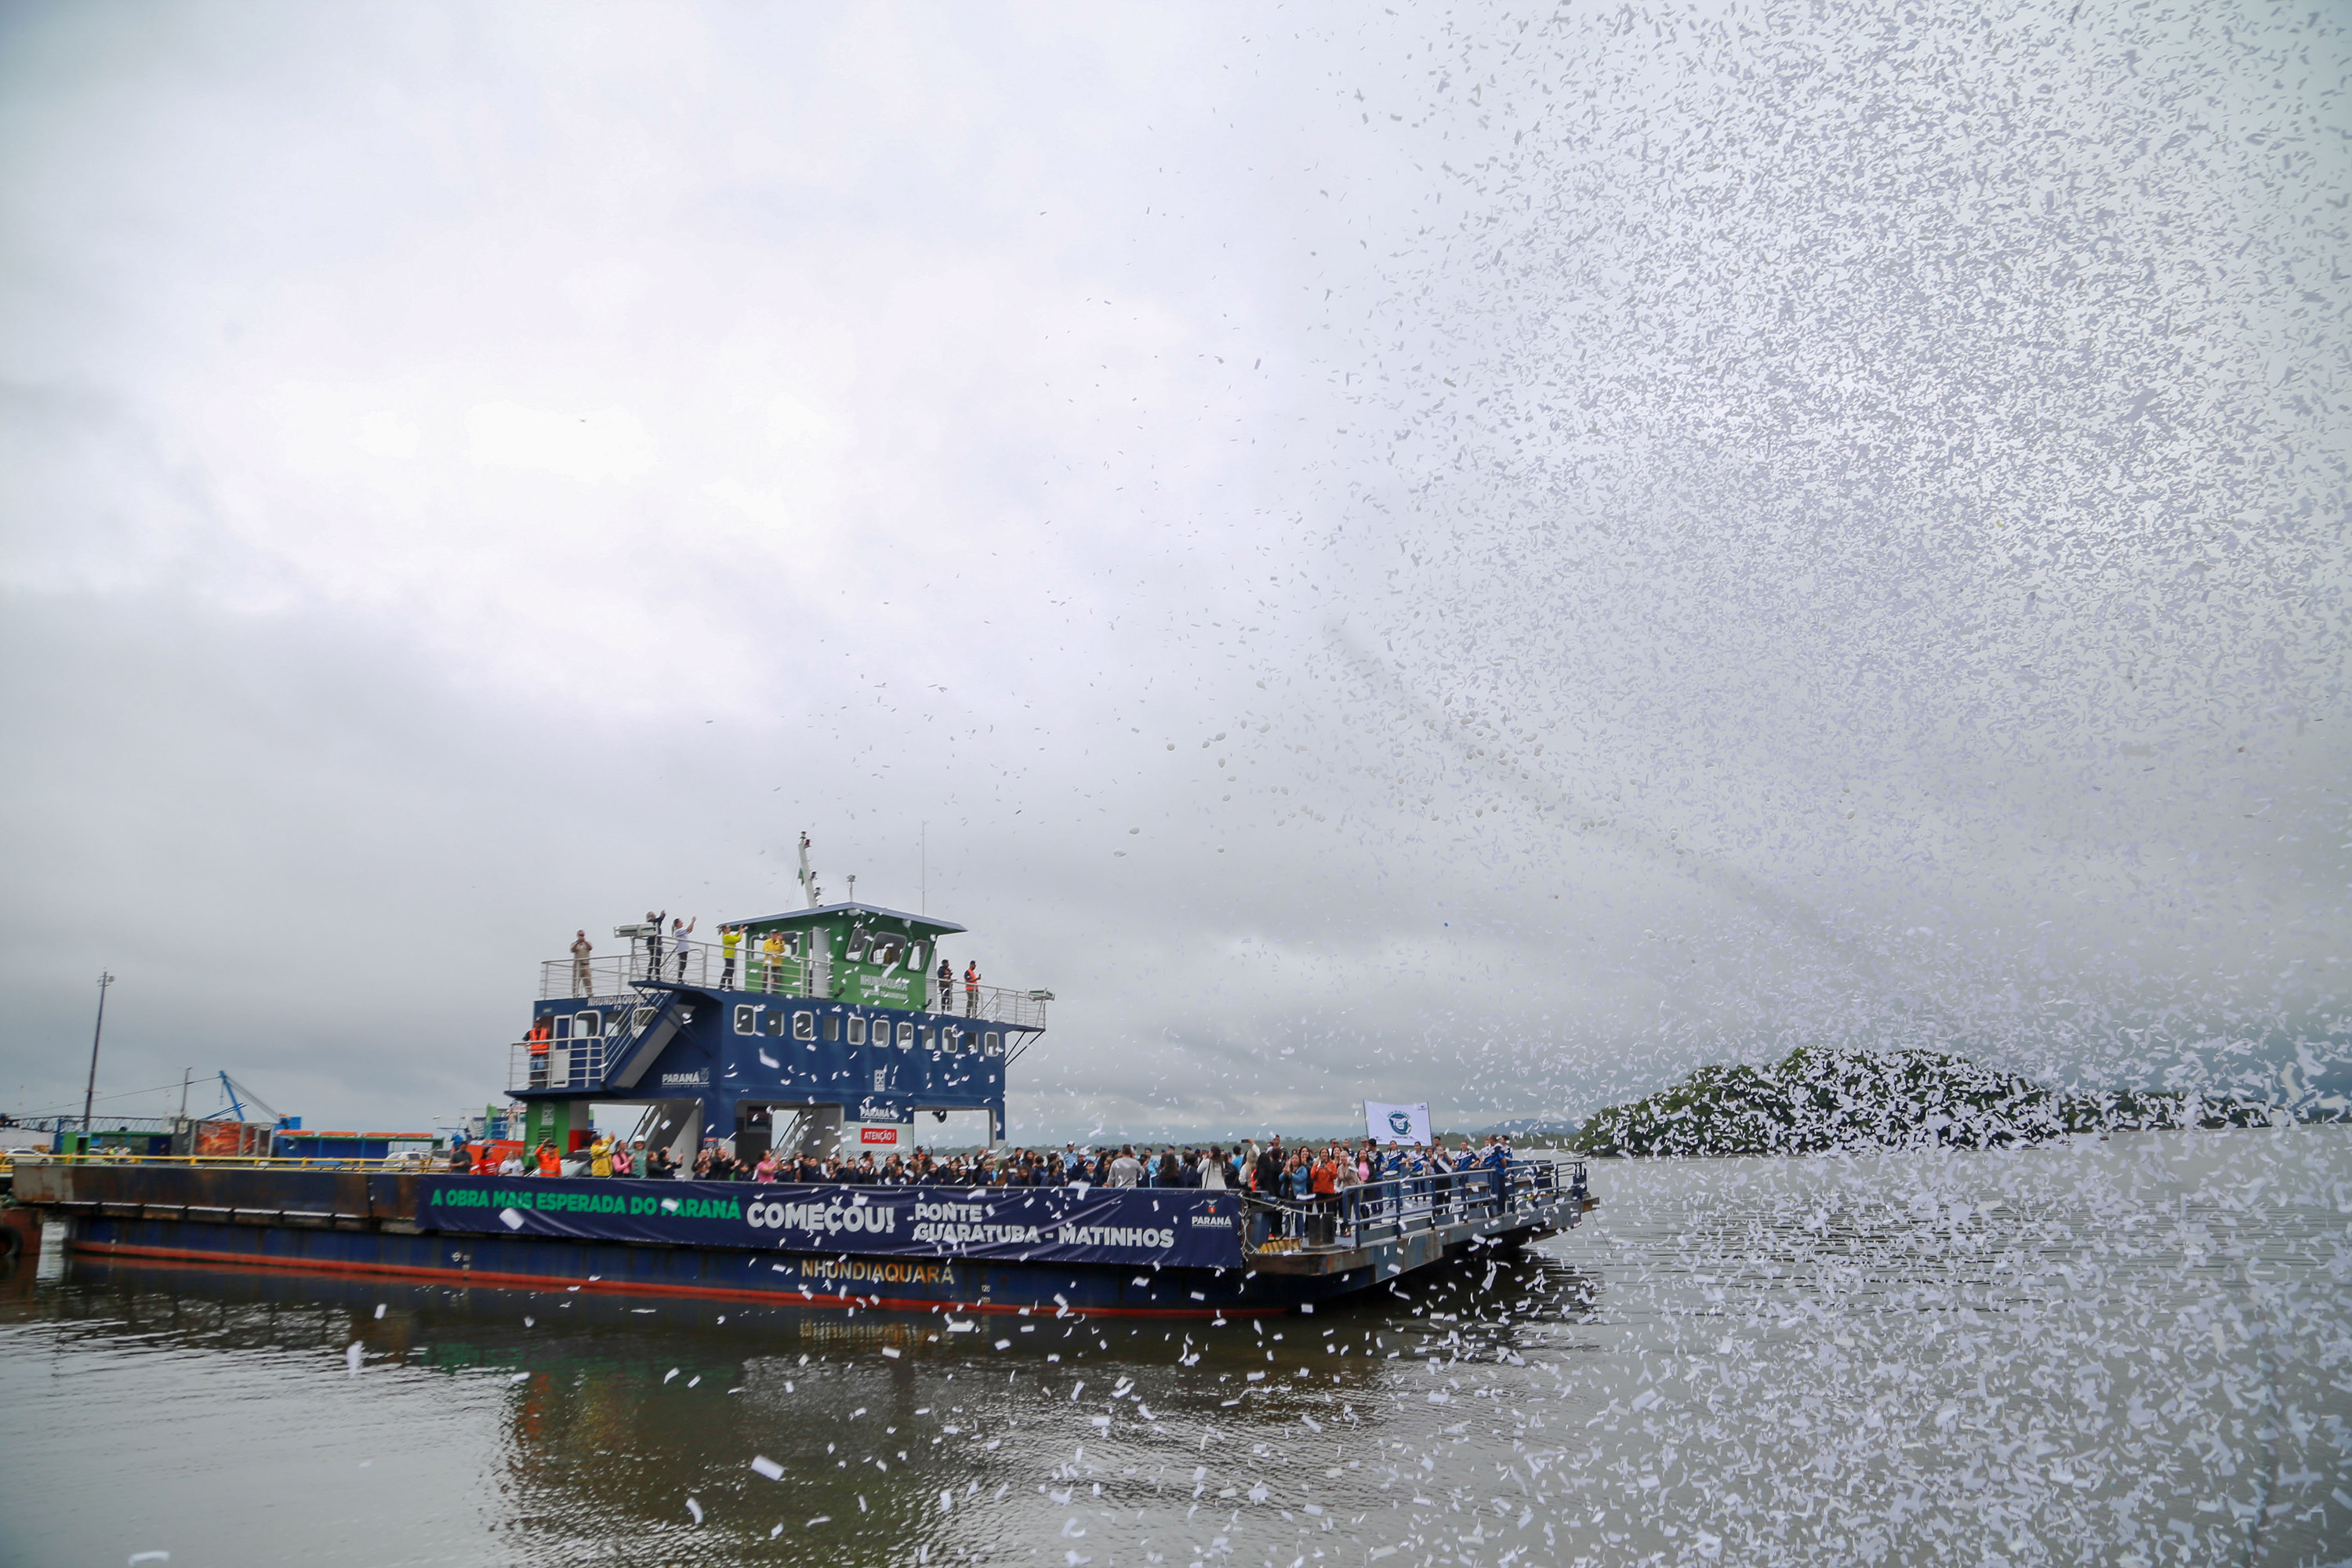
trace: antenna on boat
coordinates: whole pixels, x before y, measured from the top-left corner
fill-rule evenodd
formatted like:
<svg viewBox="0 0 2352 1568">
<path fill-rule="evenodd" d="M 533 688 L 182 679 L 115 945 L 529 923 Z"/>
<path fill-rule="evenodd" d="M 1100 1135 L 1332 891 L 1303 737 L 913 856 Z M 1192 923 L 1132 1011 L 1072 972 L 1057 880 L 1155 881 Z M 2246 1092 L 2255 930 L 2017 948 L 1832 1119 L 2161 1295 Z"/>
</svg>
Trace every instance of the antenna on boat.
<svg viewBox="0 0 2352 1568">
<path fill-rule="evenodd" d="M 804 830 L 799 837 L 799 862 L 798 878 L 809 908 L 818 907 L 822 902 L 821 889 L 816 882 L 810 860 L 811 839 Z"/>
</svg>

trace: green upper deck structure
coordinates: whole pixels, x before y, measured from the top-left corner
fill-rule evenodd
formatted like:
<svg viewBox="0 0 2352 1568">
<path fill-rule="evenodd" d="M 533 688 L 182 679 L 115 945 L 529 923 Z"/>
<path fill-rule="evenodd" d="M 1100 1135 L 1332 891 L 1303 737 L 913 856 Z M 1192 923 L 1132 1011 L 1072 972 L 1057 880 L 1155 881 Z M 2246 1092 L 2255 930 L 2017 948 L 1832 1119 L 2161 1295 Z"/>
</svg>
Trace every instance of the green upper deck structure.
<svg viewBox="0 0 2352 1568">
<path fill-rule="evenodd" d="M 966 932 L 961 924 L 860 903 L 845 902 L 728 923 L 720 928 L 723 946 L 727 933 L 740 932 L 741 982 L 748 990 L 805 986 L 808 994 L 851 1004 L 920 1011 L 932 1009 L 931 986 L 939 937 Z M 942 1011 L 951 998 L 937 998 Z"/>
</svg>

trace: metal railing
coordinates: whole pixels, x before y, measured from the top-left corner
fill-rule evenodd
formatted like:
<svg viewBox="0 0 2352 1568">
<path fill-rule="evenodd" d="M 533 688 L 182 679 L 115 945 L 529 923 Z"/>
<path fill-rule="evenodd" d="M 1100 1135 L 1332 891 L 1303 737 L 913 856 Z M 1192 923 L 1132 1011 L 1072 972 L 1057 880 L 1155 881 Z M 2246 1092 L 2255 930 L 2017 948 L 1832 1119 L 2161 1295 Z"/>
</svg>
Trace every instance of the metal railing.
<svg viewBox="0 0 2352 1568">
<path fill-rule="evenodd" d="M 566 956 L 541 963 L 540 1000 L 575 998 L 599 1002 L 616 1002 L 635 997 L 635 985 L 646 981 L 829 1000 L 831 963 L 818 959 L 786 956 L 772 959 L 756 950 L 738 954 L 731 963 L 719 944 L 691 941 L 677 945 L 664 940 L 657 970 L 641 942 L 627 952 L 577 960 Z M 1044 1030 L 1050 992 L 986 985 L 969 990 L 960 980 L 932 998 L 929 1011 L 1027 1030 Z"/>
<path fill-rule="evenodd" d="M 952 998 L 940 997 L 932 1011 L 988 1022 L 1001 1023 L 1014 1028 L 1044 1030 L 1049 993 L 982 985 L 972 994 L 959 984 Z"/>
<path fill-rule="evenodd" d="M 1253 1250 L 1350 1249 L 1421 1231 L 1481 1223 L 1534 1209 L 1584 1190 L 1585 1173 L 1582 1163 L 1531 1161 L 1497 1167 L 1390 1178 L 1343 1188 L 1332 1194 L 1306 1202 L 1252 1193 L 1246 1202 L 1255 1217 L 1248 1243 Z"/>
<path fill-rule="evenodd" d="M 329 1169 L 392 1172 L 436 1171 L 446 1165 L 446 1152 L 416 1151 L 381 1156 L 151 1155 L 101 1152 L 84 1154 L 62 1154 L 34 1151 L 0 1151 L 0 1171 L 10 1171 L 16 1165 L 41 1164 L 115 1168 L 130 1165 L 161 1165 L 215 1168 L 312 1170 Z"/>
<path fill-rule="evenodd" d="M 526 1040 L 510 1045 L 509 1092 L 530 1089 L 587 1090 L 602 1085 L 606 1072 L 606 1045 L 625 1040 L 625 1035 L 552 1040 Z"/>
<path fill-rule="evenodd" d="M 639 941 L 625 952 L 544 961 L 541 966 L 540 1000 L 576 997 L 603 1000 L 633 996 L 635 984 L 647 981 L 799 995 L 813 993 L 814 961 L 787 956 L 772 959 L 757 952 L 737 954 L 731 969 L 721 945 L 693 941 L 676 943 L 662 942 L 657 969 L 647 948 Z"/>
</svg>

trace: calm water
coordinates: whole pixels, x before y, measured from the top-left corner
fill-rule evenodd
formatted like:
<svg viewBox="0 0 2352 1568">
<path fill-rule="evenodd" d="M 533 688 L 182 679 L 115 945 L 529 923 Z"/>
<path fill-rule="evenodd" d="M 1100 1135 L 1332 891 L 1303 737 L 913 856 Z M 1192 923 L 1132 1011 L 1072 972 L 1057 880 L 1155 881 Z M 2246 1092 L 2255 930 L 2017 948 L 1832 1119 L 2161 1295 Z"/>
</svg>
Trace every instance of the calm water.
<svg viewBox="0 0 2352 1568">
<path fill-rule="evenodd" d="M 1258 1326 L 1145 1326 L 997 1317 L 959 1334 L 931 1317 L 820 1314 L 92 1268 L 0 1282 L 0 1562 L 121 1564 L 163 1551 L 172 1568 L 309 1563 L 2320 1563 L 2352 1560 L 2352 1134 L 2335 1130 L 2133 1137 L 2018 1152 L 1592 1167 L 1599 1213 L 1528 1256 L 1472 1263 L 1413 1291 Z"/>
</svg>

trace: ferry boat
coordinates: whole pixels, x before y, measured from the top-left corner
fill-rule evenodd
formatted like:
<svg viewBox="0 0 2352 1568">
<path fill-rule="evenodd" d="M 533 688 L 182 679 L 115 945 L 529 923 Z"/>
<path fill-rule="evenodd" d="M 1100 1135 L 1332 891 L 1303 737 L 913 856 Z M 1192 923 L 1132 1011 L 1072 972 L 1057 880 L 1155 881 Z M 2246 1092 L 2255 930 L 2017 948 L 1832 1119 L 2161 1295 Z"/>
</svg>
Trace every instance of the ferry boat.
<svg viewBox="0 0 2352 1568">
<path fill-rule="evenodd" d="M 1248 1315 L 1284 1311 L 1372 1288 L 1479 1248 L 1517 1247 L 1573 1226 L 1591 1205 L 1580 1163 L 1534 1161 L 1370 1183 L 1305 1206 L 1244 1191 L 1088 1185 L 983 1187 L 477 1175 L 399 1168 L 401 1162 L 150 1159 L 68 1154 L 17 1158 L 15 1201 L 65 1231 L 69 1252 L 135 1264 L 380 1276 L 475 1289 L 584 1291 L 955 1313 L 1042 1310 L 1179 1316 Z M 921 1118 L 980 1112 L 988 1144 L 1003 1142 L 1008 1069 L 1045 1027 L 1050 992 L 972 984 L 934 991 L 938 943 L 965 927 L 869 903 L 819 901 L 803 837 L 802 878 L 810 908 L 730 923 L 720 942 L 672 942 L 652 923 L 619 927 L 624 952 L 547 961 L 522 1037 L 506 1047 L 509 1093 L 524 1110 L 520 1145 L 576 1152 L 593 1137 L 592 1107 L 638 1107 L 638 1136 L 688 1167 L 708 1137 L 725 1139 L 747 1163 L 771 1147 L 803 1154 L 908 1152 Z"/>
</svg>

